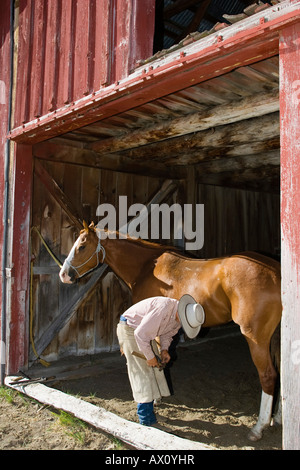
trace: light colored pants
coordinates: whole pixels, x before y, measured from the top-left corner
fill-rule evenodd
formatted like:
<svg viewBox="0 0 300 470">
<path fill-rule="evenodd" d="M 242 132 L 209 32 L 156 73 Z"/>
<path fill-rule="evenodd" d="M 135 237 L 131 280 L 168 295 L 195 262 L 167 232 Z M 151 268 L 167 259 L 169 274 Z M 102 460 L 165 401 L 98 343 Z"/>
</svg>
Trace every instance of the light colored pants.
<svg viewBox="0 0 300 470">
<path fill-rule="evenodd" d="M 132 355 L 132 351 L 140 352 L 134 336 L 134 329 L 130 327 L 124 322 L 120 322 L 117 327 L 117 335 L 121 349 L 126 357 L 128 374 L 134 400 L 138 403 L 149 403 L 156 399 L 163 397 L 170 396 L 170 392 L 163 372 L 156 368 L 149 367 L 145 360 Z"/>
</svg>

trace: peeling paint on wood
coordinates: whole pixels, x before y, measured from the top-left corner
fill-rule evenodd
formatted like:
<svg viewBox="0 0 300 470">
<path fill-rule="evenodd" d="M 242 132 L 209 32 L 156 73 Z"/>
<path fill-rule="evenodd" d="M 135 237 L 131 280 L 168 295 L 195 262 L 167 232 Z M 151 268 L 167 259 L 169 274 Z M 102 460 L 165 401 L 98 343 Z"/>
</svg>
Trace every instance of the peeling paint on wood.
<svg viewBox="0 0 300 470">
<path fill-rule="evenodd" d="M 31 203 L 32 181 L 32 148 L 29 146 L 18 144 L 15 149 L 14 158 L 14 170 L 15 182 L 13 190 L 14 205 L 18 209 L 13 211 L 13 217 L 11 223 L 12 244 L 9 259 L 9 266 L 12 270 L 12 276 L 10 280 L 10 298 L 9 307 L 7 313 L 7 323 L 10 327 L 7 333 L 7 372 L 16 371 L 25 364 L 27 364 L 28 356 L 28 318 L 27 314 L 29 306 L 30 252 L 30 225 Z"/>
<path fill-rule="evenodd" d="M 141 2 L 126 0 L 119 2 L 115 0 L 52 0 L 48 2 L 41 0 L 30 1 L 20 0 L 18 8 L 19 15 L 18 58 L 16 96 L 16 109 L 14 119 L 14 128 L 25 123 L 39 118 L 67 105 L 66 111 L 76 101 L 99 90 L 101 86 L 116 82 L 127 76 L 134 63 L 138 60 L 148 58 L 152 53 L 152 38 L 154 30 L 154 0 L 143 0 L 141 8 Z"/>
<path fill-rule="evenodd" d="M 300 446 L 300 406 L 299 402 L 300 390 L 300 362 L 299 358 L 300 344 L 300 211 L 300 95 L 299 67 L 300 58 L 300 23 L 288 28 L 282 32 L 280 42 L 280 58 L 281 92 L 280 100 L 281 112 L 281 216 L 282 242 L 282 300 L 283 304 L 282 333 L 282 366 L 283 420 L 284 431 L 283 436 L 283 445 L 285 450 L 298 450 Z"/>
<path fill-rule="evenodd" d="M 131 74 L 127 73 L 126 77 L 121 80 L 114 76 L 114 82 L 109 81 L 109 86 L 103 86 L 87 96 L 83 94 L 79 97 L 73 96 L 73 102 L 68 102 L 67 106 L 58 106 L 54 113 L 44 109 L 43 119 L 31 120 L 33 115 L 28 114 L 26 106 L 22 105 L 16 117 L 15 128 L 11 133 L 11 138 L 24 142 L 35 143 L 68 131 L 117 114 L 184 88 L 195 83 L 200 83 L 217 76 L 223 75 L 239 67 L 253 64 L 268 57 L 272 57 L 278 54 L 278 32 L 288 24 L 295 24 L 300 18 L 300 2 L 284 2 L 274 8 L 270 8 L 243 21 L 241 26 L 238 22 L 222 31 L 222 41 L 218 42 L 219 33 L 215 33 L 191 45 L 185 46 L 183 51 L 178 51 L 137 70 Z M 152 30 L 153 26 L 150 20 L 150 26 L 141 37 L 146 38 L 148 42 L 142 41 L 143 47 L 141 51 L 134 50 L 136 55 L 149 53 L 149 48 L 153 38 Z M 25 70 L 19 69 L 20 79 L 17 96 L 21 98 L 27 94 L 23 91 L 28 89 L 28 82 L 21 84 L 29 74 L 27 65 Z M 24 56 L 30 55 L 31 47 L 29 42 L 30 34 L 27 27 L 25 32 Z M 128 30 L 118 23 L 120 34 L 128 34 Z M 110 70 L 121 71 L 115 63 L 106 67 Z M 146 11 L 136 8 L 142 21 Z M 133 40 L 133 36 L 128 37 L 130 45 Z M 113 40 L 112 47 L 116 44 Z M 136 4 L 141 2 L 132 2 Z M 20 126 L 23 121 L 24 125 Z"/>
</svg>

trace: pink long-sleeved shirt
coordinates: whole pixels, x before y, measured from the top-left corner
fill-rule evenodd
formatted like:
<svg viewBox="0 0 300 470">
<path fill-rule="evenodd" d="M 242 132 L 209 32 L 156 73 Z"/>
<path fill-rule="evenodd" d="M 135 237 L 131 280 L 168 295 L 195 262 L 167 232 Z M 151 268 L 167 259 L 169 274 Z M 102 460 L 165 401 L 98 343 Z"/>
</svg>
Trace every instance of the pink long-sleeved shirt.
<svg viewBox="0 0 300 470">
<path fill-rule="evenodd" d="M 155 339 L 158 335 L 160 339 L 161 350 L 168 350 L 173 337 L 177 333 L 180 328 L 180 322 L 175 319 L 179 301 L 174 299 L 163 297 L 153 297 L 141 301 L 135 304 L 123 313 L 123 317 L 127 318 L 127 325 L 134 329 L 134 335 L 140 350 L 145 356 L 149 360 L 153 358 L 154 354 L 151 347 L 150 341 Z"/>
</svg>

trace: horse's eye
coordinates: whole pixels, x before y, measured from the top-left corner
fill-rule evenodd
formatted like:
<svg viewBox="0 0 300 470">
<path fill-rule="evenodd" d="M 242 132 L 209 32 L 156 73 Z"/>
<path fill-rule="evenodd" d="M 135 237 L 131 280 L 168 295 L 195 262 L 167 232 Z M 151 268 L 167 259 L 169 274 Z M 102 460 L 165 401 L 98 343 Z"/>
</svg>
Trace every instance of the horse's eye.
<svg viewBox="0 0 300 470">
<path fill-rule="evenodd" d="M 78 251 L 81 251 L 85 249 L 85 246 L 81 245 L 78 249 L 80 250 Z"/>
</svg>

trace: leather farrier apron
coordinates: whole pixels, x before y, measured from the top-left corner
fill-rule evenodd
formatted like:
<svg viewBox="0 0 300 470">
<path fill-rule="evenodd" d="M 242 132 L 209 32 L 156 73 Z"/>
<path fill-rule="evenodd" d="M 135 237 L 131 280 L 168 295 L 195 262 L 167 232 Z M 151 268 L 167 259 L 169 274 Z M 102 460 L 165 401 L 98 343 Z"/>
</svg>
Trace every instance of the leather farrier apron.
<svg viewBox="0 0 300 470">
<path fill-rule="evenodd" d="M 162 397 L 170 396 L 170 392 L 163 371 L 159 371 L 157 367 L 153 368 L 148 366 L 146 360 L 132 355 L 132 351 L 140 352 L 134 336 L 134 329 L 130 327 L 124 322 L 120 322 L 117 327 L 117 335 L 121 349 L 126 357 L 128 374 L 134 400 L 138 403 L 147 403 Z M 154 349 L 156 345 L 153 344 Z"/>
</svg>

